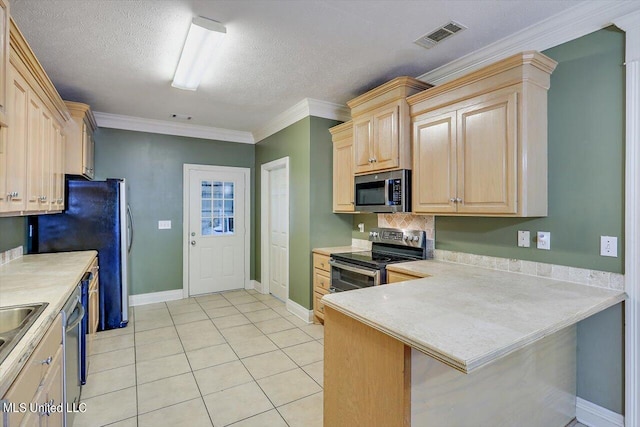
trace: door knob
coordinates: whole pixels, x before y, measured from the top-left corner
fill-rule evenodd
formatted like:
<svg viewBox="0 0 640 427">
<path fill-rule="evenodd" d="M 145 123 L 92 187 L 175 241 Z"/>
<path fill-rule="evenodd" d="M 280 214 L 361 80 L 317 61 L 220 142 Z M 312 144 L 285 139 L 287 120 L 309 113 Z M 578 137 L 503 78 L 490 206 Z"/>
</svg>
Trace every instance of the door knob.
<svg viewBox="0 0 640 427">
<path fill-rule="evenodd" d="M 194 240 L 193 240 L 190 242 L 192 246 L 195 246 L 196 245 L 196 241 Z"/>
<path fill-rule="evenodd" d="M 191 232 L 191 236 L 195 236 L 196 233 L 195 232 Z"/>
</svg>

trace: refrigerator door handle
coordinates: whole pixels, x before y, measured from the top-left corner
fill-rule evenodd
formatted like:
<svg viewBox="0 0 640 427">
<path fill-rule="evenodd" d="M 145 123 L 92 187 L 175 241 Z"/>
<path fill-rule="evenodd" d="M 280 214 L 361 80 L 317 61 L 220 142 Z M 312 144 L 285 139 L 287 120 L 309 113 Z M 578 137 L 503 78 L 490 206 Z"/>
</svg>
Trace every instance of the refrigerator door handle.
<svg viewBox="0 0 640 427">
<path fill-rule="evenodd" d="M 130 253 L 131 251 L 133 240 L 133 222 L 131 210 L 129 205 L 127 205 L 127 211 L 128 221 L 127 225 L 128 231 L 128 245 L 127 252 Z"/>
</svg>

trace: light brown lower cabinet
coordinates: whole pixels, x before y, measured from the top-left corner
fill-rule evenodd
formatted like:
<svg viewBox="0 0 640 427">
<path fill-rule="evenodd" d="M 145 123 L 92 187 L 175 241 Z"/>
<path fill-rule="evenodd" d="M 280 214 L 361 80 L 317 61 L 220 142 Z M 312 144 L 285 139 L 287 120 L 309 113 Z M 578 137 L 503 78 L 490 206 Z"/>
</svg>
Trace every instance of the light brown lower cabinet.
<svg viewBox="0 0 640 427">
<path fill-rule="evenodd" d="M 329 257 L 330 256 L 318 253 L 313 253 L 313 299 L 314 323 L 322 323 L 324 320 L 324 305 L 321 301 L 321 299 L 325 294 L 329 293 L 330 283 L 330 272 Z"/>
<path fill-rule="evenodd" d="M 92 274 L 92 278 L 89 285 L 88 310 L 88 324 L 87 351 L 87 355 L 91 355 L 94 341 L 97 333 L 99 320 L 99 288 L 98 259 L 95 258 L 89 270 Z M 89 367 L 89 361 L 87 358 L 87 371 Z"/>
<path fill-rule="evenodd" d="M 401 282 L 418 279 L 425 277 L 429 277 L 427 276 L 422 276 L 412 275 L 404 273 L 393 271 L 387 271 L 387 282 L 388 284 Z"/>
</svg>

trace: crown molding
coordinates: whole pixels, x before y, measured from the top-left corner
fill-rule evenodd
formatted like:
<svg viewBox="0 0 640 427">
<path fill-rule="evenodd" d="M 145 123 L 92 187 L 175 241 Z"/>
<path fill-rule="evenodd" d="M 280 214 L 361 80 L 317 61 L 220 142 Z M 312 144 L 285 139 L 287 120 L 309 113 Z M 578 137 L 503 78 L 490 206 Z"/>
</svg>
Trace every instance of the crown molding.
<svg viewBox="0 0 640 427">
<path fill-rule="evenodd" d="M 99 112 L 94 112 L 94 114 L 98 127 L 110 128 L 170 135 L 233 142 L 251 144 L 255 143 L 253 136 L 250 132 L 211 127 L 184 123 L 179 123 L 121 115 Z"/>
<path fill-rule="evenodd" d="M 266 138 L 308 116 L 312 116 L 330 119 L 334 120 L 347 121 L 351 119 L 350 110 L 342 105 L 310 98 L 305 98 L 277 116 L 263 127 L 253 132 L 253 137 L 256 143 Z"/>
<path fill-rule="evenodd" d="M 419 79 L 434 84 L 441 84 L 489 64 L 526 50 L 542 51 L 598 30 L 615 22 L 619 19 L 640 10 L 640 2 L 636 1 L 585 1 L 564 11 L 478 50 L 417 77 Z"/>
</svg>

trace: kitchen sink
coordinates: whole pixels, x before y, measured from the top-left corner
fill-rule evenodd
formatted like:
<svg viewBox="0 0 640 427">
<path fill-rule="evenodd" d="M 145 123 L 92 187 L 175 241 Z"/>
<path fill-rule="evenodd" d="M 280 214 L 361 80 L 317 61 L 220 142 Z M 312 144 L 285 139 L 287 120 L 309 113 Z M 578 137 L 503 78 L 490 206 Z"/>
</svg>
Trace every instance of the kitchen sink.
<svg viewBox="0 0 640 427">
<path fill-rule="evenodd" d="M 33 304 L 5 307 L 0 307 L 0 364 L 4 360 L 26 332 L 45 309 L 48 303 L 37 303 Z"/>
</svg>

